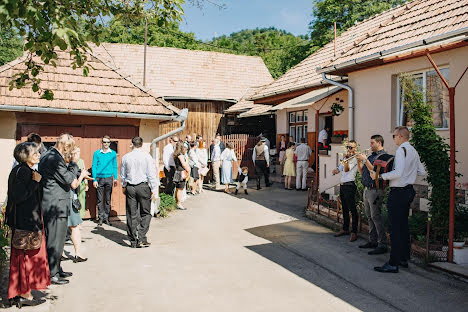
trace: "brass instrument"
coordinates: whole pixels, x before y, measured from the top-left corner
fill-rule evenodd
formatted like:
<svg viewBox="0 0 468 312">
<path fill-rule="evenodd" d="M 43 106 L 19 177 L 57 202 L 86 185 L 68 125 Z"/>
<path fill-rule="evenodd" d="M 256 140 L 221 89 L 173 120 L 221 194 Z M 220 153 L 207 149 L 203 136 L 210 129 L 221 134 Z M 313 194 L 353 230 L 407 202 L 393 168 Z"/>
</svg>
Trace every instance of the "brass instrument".
<svg viewBox="0 0 468 312">
<path fill-rule="evenodd" d="M 369 148 L 365 150 L 361 152 L 362 151 L 355 151 L 357 152 L 353 155 L 347 158 L 345 158 L 339 161 L 343 165 L 347 163 L 351 160 L 355 158 L 358 154 L 362 154 L 363 152 L 367 157 L 369 150 L 370 152 L 370 148 Z"/>
</svg>

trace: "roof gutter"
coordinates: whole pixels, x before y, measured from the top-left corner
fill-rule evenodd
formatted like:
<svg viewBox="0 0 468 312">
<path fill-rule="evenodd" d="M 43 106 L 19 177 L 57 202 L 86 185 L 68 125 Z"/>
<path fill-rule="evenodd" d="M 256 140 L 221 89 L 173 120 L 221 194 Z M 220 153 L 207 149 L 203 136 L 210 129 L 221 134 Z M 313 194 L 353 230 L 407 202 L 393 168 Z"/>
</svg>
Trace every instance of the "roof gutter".
<svg viewBox="0 0 468 312">
<path fill-rule="evenodd" d="M 239 101 L 234 99 L 213 98 L 194 97 L 182 96 L 163 96 L 163 99 L 167 101 L 189 100 L 200 101 L 221 101 L 233 103 L 237 103 Z"/>
<path fill-rule="evenodd" d="M 389 49 L 374 53 L 374 54 L 355 59 L 339 64 L 317 69 L 317 73 L 328 73 L 333 71 L 343 69 L 355 65 L 363 64 L 372 61 L 378 60 L 388 56 L 395 55 L 401 52 L 422 47 L 433 45 L 447 40 L 452 39 L 451 41 L 462 40 L 466 40 L 466 36 L 468 35 L 468 26 L 454 31 L 439 35 L 434 36 L 429 38 L 408 44 Z"/>
<path fill-rule="evenodd" d="M 349 115 L 348 113 L 349 123 L 348 136 L 350 140 L 354 140 L 354 112 L 353 93 L 353 89 L 348 85 L 329 79 L 326 77 L 325 73 L 322 73 L 322 76 L 323 80 L 333 85 L 341 87 L 347 90 L 348 90 L 348 101 Z M 318 131 L 318 129 L 315 130 Z"/>
<path fill-rule="evenodd" d="M 148 119 L 155 120 L 176 120 L 178 116 L 176 115 L 165 115 L 151 114 L 131 113 L 109 112 L 86 110 L 65 109 L 57 108 L 35 107 L 18 106 L 13 105 L 0 105 L 0 111 L 20 112 L 31 113 L 48 113 L 66 115 L 70 115 L 93 116 L 98 117 L 121 118 Z"/>
</svg>

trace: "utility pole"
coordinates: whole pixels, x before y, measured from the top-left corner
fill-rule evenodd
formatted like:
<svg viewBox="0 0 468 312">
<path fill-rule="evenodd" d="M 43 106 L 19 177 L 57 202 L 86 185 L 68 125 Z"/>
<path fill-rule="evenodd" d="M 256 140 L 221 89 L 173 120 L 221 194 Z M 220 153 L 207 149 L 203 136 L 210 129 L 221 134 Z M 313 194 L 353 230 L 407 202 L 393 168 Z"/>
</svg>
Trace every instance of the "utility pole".
<svg viewBox="0 0 468 312">
<path fill-rule="evenodd" d="M 147 17 L 145 17 L 145 28 L 144 45 L 144 60 L 143 77 L 143 86 L 147 87 L 146 86 L 146 67 L 147 49 L 147 30 L 148 26 Z"/>
</svg>

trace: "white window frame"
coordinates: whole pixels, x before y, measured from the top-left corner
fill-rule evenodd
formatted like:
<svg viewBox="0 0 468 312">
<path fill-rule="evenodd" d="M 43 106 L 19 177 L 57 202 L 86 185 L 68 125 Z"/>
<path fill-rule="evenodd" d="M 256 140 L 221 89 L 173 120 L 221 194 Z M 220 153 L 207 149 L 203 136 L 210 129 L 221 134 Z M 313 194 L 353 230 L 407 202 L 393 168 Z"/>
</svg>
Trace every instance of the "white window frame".
<svg viewBox="0 0 468 312">
<path fill-rule="evenodd" d="M 296 121 L 296 112 L 289 112 L 289 123 L 295 123 Z"/>
<path fill-rule="evenodd" d="M 428 69 L 410 72 L 403 73 L 398 75 L 397 82 L 397 99 L 396 116 L 397 126 L 402 126 L 404 113 L 404 109 L 402 109 L 403 104 L 401 101 L 401 91 L 400 78 L 404 75 L 408 75 L 412 76 L 421 75 L 423 80 L 422 83 L 424 96 L 424 100 L 426 101 L 427 79 L 427 73 L 435 71 L 433 68 L 432 69 Z M 440 131 L 449 130 L 449 122 L 450 118 L 448 115 L 447 122 L 448 127 L 436 127 L 436 130 Z M 449 70 L 450 75 L 450 71 L 449 66 L 443 66 L 438 69 L 441 70 L 445 70 L 445 69 Z"/>
<path fill-rule="evenodd" d="M 294 126 L 289 126 L 289 134 L 290 138 L 292 136 L 295 142 L 296 140 L 296 127 Z"/>
</svg>

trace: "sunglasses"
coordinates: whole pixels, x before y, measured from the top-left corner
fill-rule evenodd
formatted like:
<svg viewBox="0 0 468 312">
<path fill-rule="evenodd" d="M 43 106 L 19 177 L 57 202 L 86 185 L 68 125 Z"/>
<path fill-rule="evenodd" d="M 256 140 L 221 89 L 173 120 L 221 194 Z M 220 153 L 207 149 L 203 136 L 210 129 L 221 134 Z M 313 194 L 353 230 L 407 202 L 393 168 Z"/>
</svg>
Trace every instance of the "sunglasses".
<svg viewBox="0 0 468 312">
<path fill-rule="evenodd" d="M 355 147 L 353 146 L 346 146 L 347 149 L 353 149 Z"/>
<path fill-rule="evenodd" d="M 173 140 L 173 142 L 177 143 L 178 142 L 180 141 L 178 140 Z"/>
<path fill-rule="evenodd" d="M 396 136 L 394 133 L 392 136 L 393 140 Z"/>
<path fill-rule="evenodd" d="M 104 144 L 112 143 L 110 141 L 102 141 L 103 145 Z"/>
</svg>

